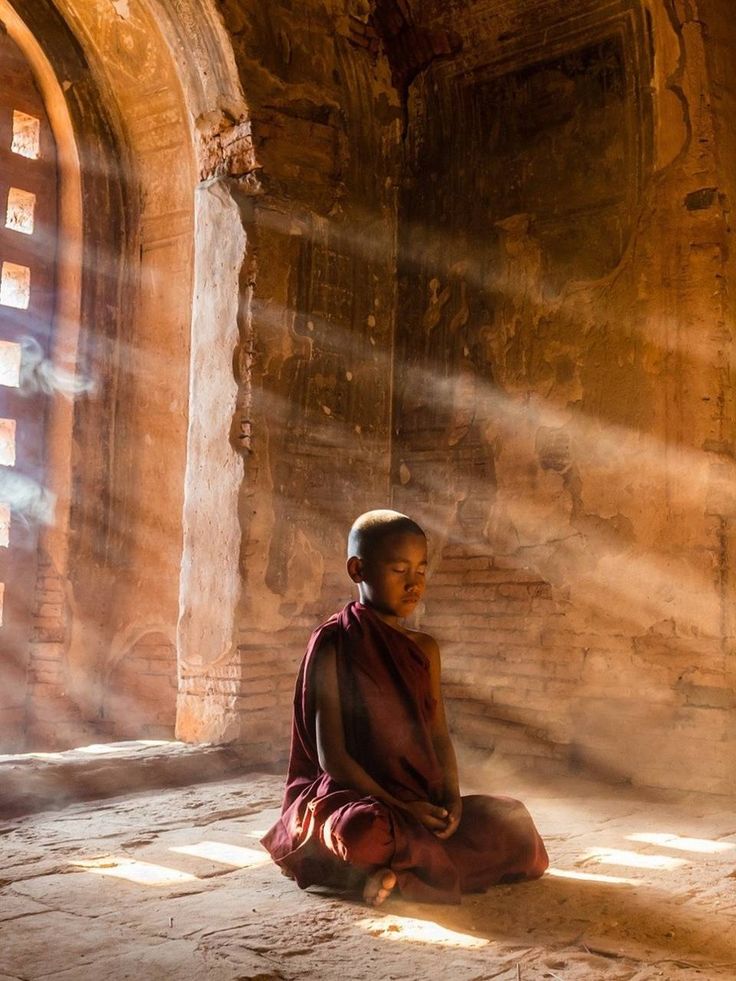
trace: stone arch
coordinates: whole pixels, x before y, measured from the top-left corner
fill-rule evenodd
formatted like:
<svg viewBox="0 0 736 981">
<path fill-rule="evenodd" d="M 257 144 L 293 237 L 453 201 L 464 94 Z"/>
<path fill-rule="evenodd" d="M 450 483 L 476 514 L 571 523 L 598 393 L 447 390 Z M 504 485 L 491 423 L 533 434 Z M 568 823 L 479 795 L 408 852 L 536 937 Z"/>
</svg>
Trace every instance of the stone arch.
<svg viewBox="0 0 736 981">
<path fill-rule="evenodd" d="M 154 635 L 160 648 L 169 643 L 171 663 L 176 662 L 180 567 L 191 527 L 187 520 L 183 482 L 166 477 L 187 472 L 188 450 L 200 440 L 222 437 L 223 462 L 232 478 L 233 523 L 223 529 L 223 546 L 233 557 L 232 603 L 237 601 L 237 495 L 243 468 L 228 439 L 238 391 L 229 360 L 207 362 L 208 330 L 228 335 L 231 350 L 236 346 L 239 278 L 245 248 L 240 211 L 200 177 L 214 179 L 227 170 L 226 153 L 211 155 L 219 135 L 235 126 L 237 151 L 247 130 L 246 110 L 227 36 L 210 4 L 179 0 L 130 0 L 92 5 L 76 0 L 29 0 L 20 7 L 0 0 L 0 18 L 32 61 L 60 147 L 62 267 L 60 271 L 53 360 L 56 365 L 94 383 L 94 391 L 72 401 L 56 395 L 49 406 L 47 480 L 58 501 L 56 522 L 41 535 L 39 586 L 59 597 L 56 621 L 37 626 L 30 653 L 30 738 L 33 745 L 69 744 L 97 732 L 101 719 L 106 679 Z M 217 235 L 238 243 L 228 264 L 219 263 L 214 277 L 206 272 Z M 223 420 L 224 433 L 199 432 L 202 404 L 211 419 Z M 200 391 L 202 369 L 216 394 Z"/>
</svg>

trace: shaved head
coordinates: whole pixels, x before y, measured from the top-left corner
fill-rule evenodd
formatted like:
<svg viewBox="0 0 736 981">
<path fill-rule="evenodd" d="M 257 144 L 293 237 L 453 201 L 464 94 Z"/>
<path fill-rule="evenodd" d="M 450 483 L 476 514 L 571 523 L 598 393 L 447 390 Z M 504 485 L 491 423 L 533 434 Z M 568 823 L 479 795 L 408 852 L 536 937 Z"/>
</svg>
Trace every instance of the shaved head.
<svg viewBox="0 0 736 981">
<path fill-rule="evenodd" d="M 411 534 L 426 538 L 424 531 L 418 524 L 406 515 L 392 510 L 379 509 L 366 512 L 356 519 L 351 528 L 348 538 L 348 547 L 347 552 L 348 558 L 355 557 L 366 559 L 373 553 L 378 544 L 390 535 L 401 534 Z"/>
</svg>

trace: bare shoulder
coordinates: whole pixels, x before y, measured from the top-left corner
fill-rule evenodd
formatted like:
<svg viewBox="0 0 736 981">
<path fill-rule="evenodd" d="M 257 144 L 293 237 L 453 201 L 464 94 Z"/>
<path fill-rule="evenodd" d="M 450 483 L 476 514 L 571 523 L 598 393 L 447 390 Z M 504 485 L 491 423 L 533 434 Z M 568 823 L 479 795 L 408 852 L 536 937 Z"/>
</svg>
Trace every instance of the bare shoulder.
<svg viewBox="0 0 736 981">
<path fill-rule="evenodd" d="M 431 661 L 439 660 L 440 654 L 438 645 L 434 637 L 426 633 L 415 630 L 407 629 L 407 633 L 413 642 L 418 645 Z"/>
</svg>

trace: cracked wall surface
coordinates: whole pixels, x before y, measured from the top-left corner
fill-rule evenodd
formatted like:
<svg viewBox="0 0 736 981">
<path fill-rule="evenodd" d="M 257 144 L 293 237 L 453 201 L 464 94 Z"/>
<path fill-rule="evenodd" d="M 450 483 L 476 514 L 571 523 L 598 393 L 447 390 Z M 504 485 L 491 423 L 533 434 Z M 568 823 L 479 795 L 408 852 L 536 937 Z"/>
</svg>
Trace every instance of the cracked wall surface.
<svg viewBox="0 0 736 981">
<path fill-rule="evenodd" d="M 253 759 L 282 758 L 287 748 L 294 672 L 310 628 L 351 596 L 343 571 L 344 534 L 355 514 L 385 503 L 388 495 L 393 325 L 395 305 L 395 247 L 400 109 L 384 57 L 364 45 L 355 25 L 367 22 L 342 5 L 251 4 L 230 2 L 221 5 L 248 103 L 253 155 L 248 180 L 225 178 L 224 190 L 238 209 L 247 244 L 243 261 L 238 337 L 231 352 L 238 386 L 229 442 L 242 459 L 244 477 L 239 492 L 240 551 L 230 553 L 238 561 L 242 585 L 235 618 L 222 632 L 216 605 L 202 610 L 200 640 L 183 666 L 178 733 L 188 739 L 211 735 L 242 740 Z"/>
<path fill-rule="evenodd" d="M 343 566 L 344 534 L 357 513 L 389 502 L 425 522 L 430 535 L 432 578 L 419 622 L 441 641 L 453 730 L 471 750 L 553 770 L 579 766 L 644 784 L 733 791 L 733 440 L 731 203 L 736 160 L 736 87 L 729 76 L 736 36 L 725 0 L 574 0 L 415 0 L 226 1 L 196 9 L 185 0 L 90 5 L 97 20 L 86 24 L 71 0 L 64 12 L 94 57 L 126 47 L 109 85 L 151 218 L 151 254 L 171 248 L 180 264 L 155 266 L 171 303 L 151 288 L 148 312 L 128 336 L 143 369 L 103 418 L 103 437 L 76 472 L 87 476 L 88 533 L 98 506 L 91 487 L 122 495 L 125 541 L 102 571 L 92 562 L 71 592 L 78 632 L 55 637 L 61 665 L 43 667 L 50 686 L 77 677 L 76 698 L 91 722 L 142 701 L 131 679 L 143 665 L 169 714 L 173 650 L 178 656 L 177 734 L 190 741 L 239 741 L 253 762 L 285 758 L 295 669 L 311 627 L 352 596 Z M 166 342 L 142 326 L 167 311 Z M 165 548 L 156 552 L 146 522 L 164 529 Z M 145 352 L 157 357 L 166 397 L 151 374 Z M 108 605 L 89 605 L 102 580 Z M 178 167 L 184 133 L 191 169 Z M 44 564 L 43 589 L 57 588 Z"/>
<path fill-rule="evenodd" d="M 435 573 L 422 622 L 445 642 L 454 727 L 472 745 L 525 761 L 582 765 L 649 784 L 732 789 L 733 701 L 729 505 L 720 498 L 721 478 L 731 472 L 729 363 L 732 343 L 728 311 L 729 203 L 719 163 L 707 52 L 719 50 L 715 32 L 665 4 L 576 4 L 569 18 L 559 19 L 559 4 L 539 3 L 522 15 L 518 5 L 475 4 L 436 12 L 437 23 L 451 22 L 464 39 L 462 59 L 437 65 L 412 88 L 405 191 L 402 197 L 398 344 L 405 371 L 396 388 L 398 435 L 394 450 L 394 502 L 421 514 L 436 534 Z"/>
<path fill-rule="evenodd" d="M 285 752 L 293 673 L 309 627 L 348 595 L 341 567 L 342 536 L 353 514 L 383 500 L 386 456 L 390 444 L 392 502 L 425 520 L 433 542 L 433 578 L 421 622 L 443 641 L 454 732 L 474 749 L 548 767 L 583 766 L 629 780 L 686 787 L 731 788 L 732 700 L 728 503 L 730 410 L 728 304 L 728 194 L 711 65 L 729 38 L 669 4 L 618 1 L 604 4 L 502 4 L 400 5 L 348 12 L 347 30 L 326 42 L 313 34 L 336 13 L 325 9 L 299 33 L 310 52 L 309 66 L 279 8 L 239 21 L 229 6 L 236 55 L 250 99 L 261 192 L 251 217 L 257 266 L 253 298 L 254 357 L 242 519 L 244 592 L 238 657 L 219 662 L 209 691 L 229 692 L 242 736 L 259 754 Z M 337 76 L 325 69 L 342 55 Z"/>
</svg>

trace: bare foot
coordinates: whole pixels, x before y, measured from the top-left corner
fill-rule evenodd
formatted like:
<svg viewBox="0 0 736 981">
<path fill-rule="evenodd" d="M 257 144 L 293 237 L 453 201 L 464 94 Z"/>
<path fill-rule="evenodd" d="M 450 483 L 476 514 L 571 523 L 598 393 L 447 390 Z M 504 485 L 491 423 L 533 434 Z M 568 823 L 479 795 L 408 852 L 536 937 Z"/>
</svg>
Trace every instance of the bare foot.
<svg viewBox="0 0 736 981">
<path fill-rule="evenodd" d="M 368 876 L 365 882 L 363 890 L 363 898 L 367 905 L 376 907 L 379 906 L 384 902 L 396 885 L 396 876 L 394 872 L 389 869 L 384 868 L 376 871 Z"/>
</svg>

